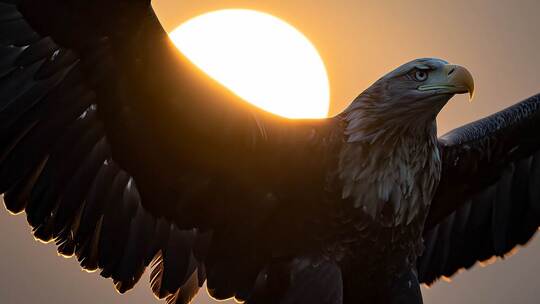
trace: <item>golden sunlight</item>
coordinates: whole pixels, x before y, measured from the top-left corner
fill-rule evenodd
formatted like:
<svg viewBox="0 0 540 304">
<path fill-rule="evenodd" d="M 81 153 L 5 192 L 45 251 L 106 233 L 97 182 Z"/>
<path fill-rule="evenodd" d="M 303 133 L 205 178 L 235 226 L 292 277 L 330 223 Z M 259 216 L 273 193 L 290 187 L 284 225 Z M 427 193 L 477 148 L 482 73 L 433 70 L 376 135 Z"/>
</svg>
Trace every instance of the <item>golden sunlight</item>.
<svg viewBox="0 0 540 304">
<path fill-rule="evenodd" d="M 290 118 L 320 118 L 328 116 L 330 93 L 328 77 L 323 61 L 313 44 L 301 33 L 291 25 L 271 15 L 247 9 L 228 9 L 207 13 L 192 19 L 181 25 L 169 34 L 172 40 L 182 53 L 202 70 L 245 100 L 273 113 Z"/>
</svg>

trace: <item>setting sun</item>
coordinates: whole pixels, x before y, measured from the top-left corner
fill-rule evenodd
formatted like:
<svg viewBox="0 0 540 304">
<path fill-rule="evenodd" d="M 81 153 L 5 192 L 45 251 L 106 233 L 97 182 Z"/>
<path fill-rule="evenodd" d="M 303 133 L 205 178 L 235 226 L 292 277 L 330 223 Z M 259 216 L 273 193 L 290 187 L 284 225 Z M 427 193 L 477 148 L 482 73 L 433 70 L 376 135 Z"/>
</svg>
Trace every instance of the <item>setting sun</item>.
<svg viewBox="0 0 540 304">
<path fill-rule="evenodd" d="M 216 80 L 247 101 L 276 114 L 291 118 L 320 118 L 328 116 L 330 94 L 328 76 L 323 61 L 313 44 L 301 33 L 291 25 L 271 15 L 247 9 L 229 9 L 207 13 L 189 20 L 169 34 L 175 44 L 191 61 Z"/>
</svg>

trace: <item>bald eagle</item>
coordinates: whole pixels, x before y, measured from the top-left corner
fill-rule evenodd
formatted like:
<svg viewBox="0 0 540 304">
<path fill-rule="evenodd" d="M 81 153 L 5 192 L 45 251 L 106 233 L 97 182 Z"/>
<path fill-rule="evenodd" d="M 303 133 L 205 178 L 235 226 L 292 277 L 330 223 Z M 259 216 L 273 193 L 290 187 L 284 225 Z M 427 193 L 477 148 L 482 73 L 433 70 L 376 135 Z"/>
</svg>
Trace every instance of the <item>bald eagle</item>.
<svg viewBox="0 0 540 304">
<path fill-rule="evenodd" d="M 171 303 L 188 303 L 206 281 L 209 293 L 217 299 L 235 298 L 250 304 L 270 303 L 350 304 L 355 303 L 422 303 L 419 283 L 430 283 L 489 258 L 503 255 L 532 238 L 540 223 L 540 96 L 535 96 L 491 116 L 437 138 L 436 115 L 455 94 L 474 92 L 472 76 L 465 68 L 435 58 L 410 61 L 378 80 L 338 116 L 316 120 L 289 120 L 252 107 L 200 72 L 172 45 L 147 0 L 0 0 L 0 187 L 7 209 L 14 213 L 25 211 L 36 238 L 57 244 L 60 255 L 75 256 L 85 270 L 98 270 L 122 293 L 132 289 L 150 264 L 152 292 Z"/>
</svg>

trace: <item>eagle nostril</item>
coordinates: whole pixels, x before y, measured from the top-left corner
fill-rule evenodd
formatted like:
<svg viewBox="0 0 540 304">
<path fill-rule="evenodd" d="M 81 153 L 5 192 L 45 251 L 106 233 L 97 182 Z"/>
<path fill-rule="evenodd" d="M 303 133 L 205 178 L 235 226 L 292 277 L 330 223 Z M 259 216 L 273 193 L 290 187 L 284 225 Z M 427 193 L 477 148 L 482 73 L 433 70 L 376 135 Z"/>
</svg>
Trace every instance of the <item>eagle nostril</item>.
<svg viewBox="0 0 540 304">
<path fill-rule="evenodd" d="M 455 70 L 455 68 L 453 68 L 448 72 L 448 76 L 450 76 Z"/>
</svg>

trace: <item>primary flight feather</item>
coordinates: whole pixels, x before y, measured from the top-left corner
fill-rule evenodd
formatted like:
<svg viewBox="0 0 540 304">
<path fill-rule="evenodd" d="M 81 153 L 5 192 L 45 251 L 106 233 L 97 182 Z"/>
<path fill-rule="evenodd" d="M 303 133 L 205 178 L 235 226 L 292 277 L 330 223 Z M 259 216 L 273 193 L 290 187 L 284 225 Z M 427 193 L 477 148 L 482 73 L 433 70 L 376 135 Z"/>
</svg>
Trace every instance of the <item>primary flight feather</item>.
<svg viewBox="0 0 540 304">
<path fill-rule="evenodd" d="M 199 71 L 174 47 L 152 11 L 150 1 L 0 0 L 0 188 L 7 208 L 14 213 L 25 211 L 36 238 L 57 243 L 60 254 L 76 257 L 85 270 L 100 269 L 103 276 L 112 278 L 120 293 L 132 289 L 150 264 L 153 268 L 151 276 L 153 293 L 171 303 L 188 303 L 206 280 L 209 293 L 219 300 L 234 297 L 248 303 L 422 303 L 419 283 L 429 283 L 486 259 L 507 254 L 517 245 L 525 244 L 538 229 L 540 221 L 540 97 L 535 96 L 501 112 L 437 138 L 435 118 L 454 94 L 474 93 L 473 77 L 465 68 L 429 57 L 408 62 L 380 79 L 355 99 L 344 112 L 332 118 L 316 120 L 292 120 L 278 117 L 249 105 Z"/>
</svg>

